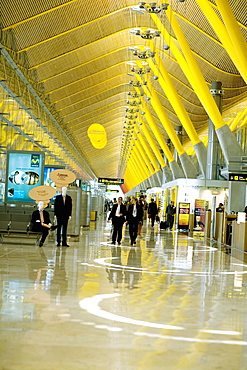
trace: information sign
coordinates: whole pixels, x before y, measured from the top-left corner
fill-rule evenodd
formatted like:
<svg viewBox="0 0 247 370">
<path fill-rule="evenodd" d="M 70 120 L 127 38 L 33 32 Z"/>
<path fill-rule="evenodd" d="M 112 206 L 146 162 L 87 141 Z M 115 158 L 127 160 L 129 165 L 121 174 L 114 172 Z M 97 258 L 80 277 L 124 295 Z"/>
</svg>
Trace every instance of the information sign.
<svg viewBox="0 0 247 370">
<path fill-rule="evenodd" d="M 229 173 L 229 181 L 239 181 L 246 182 L 247 180 L 247 174 L 243 174 Z"/>
<path fill-rule="evenodd" d="M 124 184 L 124 179 L 120 179 L 108 178 L 98 178 L 98 182 L 101 183 L 108 185 L 120 185 Z"/>
<path fill-rule="evenodd" d="M 189 221 L 190 207 L 190 203 L 179 203 L 178 216 L 178 229 L 183 230 L 188 230 L 189 228 Z"/>
</svg>

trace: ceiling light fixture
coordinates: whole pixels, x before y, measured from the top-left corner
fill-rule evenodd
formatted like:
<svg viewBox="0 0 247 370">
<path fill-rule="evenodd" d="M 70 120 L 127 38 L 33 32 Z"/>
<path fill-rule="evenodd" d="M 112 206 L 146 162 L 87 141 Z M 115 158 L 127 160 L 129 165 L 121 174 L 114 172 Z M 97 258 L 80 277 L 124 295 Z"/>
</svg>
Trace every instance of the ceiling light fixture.
<svg viewBox="0 0 247 370">
<path fill-rule="evenodd" d="M 150 50 L 150 48 L 144 48 L 147 49 L 143 51 L 138 48 L 140 47 L 130 47 L 129 50 L 130 50 L 134 53 L 132 54 L 136 56 L 140 59 L 147 59 L 151 57 L 152 59 L 155 55 L 155 52 Z"/>
<path fill-rule="evenodd" d="M 149 28 L 147 29 L 135 28 L 130 30 L 130 33 L 141 37 L 141 38 L 150 40 L 156 37 L 160 37 L 160 31 L 158 30 L 153 29 Z"/>
<path fill-rule="evenodd" d="M 133 10 L 140 11 L 145 11 L 149 13 L 154 13 L 156 14 L 161 12 L 167 10 L 167 9 L 169 5 L 168 3 L 162 3 L 161 7 L 157 6 L 156 2 L 150 3 L 143 2 L 139 2 L 139 7 L 136 6 L 132 8 Z"/>
<path fill-rule="evenodd" d="M 138 82 L 140 81 L 131 81 L 133 80 L 129 81 L 128 85 L 136 87 L 140 87 L 144 85 L 147 85 L 147 82 L 145 81 L 143 81 L 143 83 Z"/>
<path fill-rule="evenodd" d="M 149 68 L 136 68 L 132 67 L 131 70 L 131 72 L 133 72 L 137 74 L 142 75 L 149 73 L 150 73 L 151 69 Z"/>
</svg>

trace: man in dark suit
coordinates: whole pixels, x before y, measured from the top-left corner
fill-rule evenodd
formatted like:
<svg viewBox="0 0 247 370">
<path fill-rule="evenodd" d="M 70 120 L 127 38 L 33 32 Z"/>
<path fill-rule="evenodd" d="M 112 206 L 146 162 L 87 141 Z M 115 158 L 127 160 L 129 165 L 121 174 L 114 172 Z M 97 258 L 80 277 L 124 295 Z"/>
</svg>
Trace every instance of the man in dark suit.
<svg viewBox="0 0 247 370">
<path fill-rule="evenodd" d="M 137 198 L 133 197 L 132 199 L 132 203 L 129 205 L 126 218 L 126 224 L 129 224 L 129 233 L 130 237 L 131 245 L 136 244 L 136 240 L 138 231 L 138 224 L 142 224 L 143 216 L 143 209 L 141 205 L 138 202 Z"/>
<path fill-rule="evenodd" d="M 122 202 L 122 197 L 118 197 L 118 202 L 113 205 L 112 209 L 108 218 L 108 220 L 112 219 L 113 229 L 112 240 L 112 244 L 116 244 L 116 238 L 119 245 L 121 244 L 122 234 L 122 228 L 125 221 L 126 207 Z"/>
<path fill-rule="evenodd" d="M 154 227 L 155 218 L 158 213 L 158 210 L 156 202 L 155 203 L 153 198 L 152 197 L 151 201 L 148 206 L 148 214 L 150 215 L 151 221 L 151 226 Z"/>
<path fill-rule="evenodd" d="M 170 229 L 171 232 L 173 227 L 174 222 L 174 218 L 176 213 L 176 208 L 173 201 L 171 201 L 169 205 L 168 205 L 166 209 L 167 217 L 168 226 Z"/>
<path fill-rule="evenodd" d="M 71 219 L 72 207 L 72 198 L 68 195 L 67 194 L 67 189 L 66 187 L 62 187 L 62 192 L 61 194 L 56 196 L 54 206 L 54 212 L 57 219 L 57 245 L 59 248 L 61 241 L 61 228 L 62 230 L 62 246 L 69 247 L 67 243 L 67 230 L 68 220 Z"/>
<path fill-rule="evenodd" d="M 41 200 L 38 204 L 38 209 L 33 212 L 32 215 L 31 222 L 32 226 L 32 230 L 30 231 L 38 232 L 42 232 L 42 236 L 39 243 L 39 247 L 42 247 L 50 230 L 55 230 L 57 226 L 52 226 L 48 212 L 44 210 L 44 204 Z"/>
</svg>

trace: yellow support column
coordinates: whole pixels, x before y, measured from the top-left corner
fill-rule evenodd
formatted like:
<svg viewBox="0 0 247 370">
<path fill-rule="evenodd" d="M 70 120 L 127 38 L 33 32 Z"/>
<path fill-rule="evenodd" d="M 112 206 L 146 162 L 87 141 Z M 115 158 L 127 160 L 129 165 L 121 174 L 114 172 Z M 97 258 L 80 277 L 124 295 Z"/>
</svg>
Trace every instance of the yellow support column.
<svg viewBox="0 0 247 370">
<path fill-rule="evenodd" d="M 160 146 L 164 152 L 165 155 L 169 163 L 170 162 L 174 161 L 174 160 L 173 156 L 168 147 L 162 135 L 161 134 L 159 129 L 154 119 L 153 118 L 147 105 L 145 102 L 143 97 L 140 98 L 141 102 L 141 106 L 143 110 L 146 114 L 145 113 L 145 118 L 147 121 L 156 138 L 159 143 Z M 136 89 L 139 94 L 140 94 L 140 91 L 137 87 Z"/>
<path fill-rule="evenodd" d="M 155 58 L 159 66 L 160 72 L 150 57 L 148 60 L 149 65 L 155 75 L 159 76 L 159 82 L 168 99 L 177 115 L 180 121 L 188 135 L 193 145 L 197 144 L 201 141 L 193 125 L 187 112 L 184 107 L 176 90 L 169 76 L 167 71 L 162 62 L 156 51 Z"/>
<path fill-rule="evenodd" d="M 140 153 L 140 154 L 144 160 L 144 161 L 146 164 L 148 168 L 150 174 L 153 175 L 155 173 L 154 169 L 151 164 L 150 161 L 150 160 L 147 155 L 138 139 L 138 136 L 134 133 L 135 140 L 135 144 L 138 149 Z"/>
<path fill-rule="evenodd" d="M 224 22 L 218 17 L 210 2 L 202 0 L 196 0 L 199 6 L 207 18 L 212 27 L 219 38 L 223 46 L 236 66 L 246 83 L 247 83 L 247 55 L 246 51 L 247 47 L 245 40 L 240 30 L 231 8 L 227 0 L 222 1 L 216 0 L 217 7 L 220 12 Z"/>
<path fill-rule="evenodd" d="M 140 126 L 141 132 L 137 130 L 136 132 L 140 141 L 141 144 L 144 150 L 147 154 L 154 168 L 155 172 L 158 172 L 159 170 L 155 156 L 154 157 L 153 153 L 148 145 L 145 140 L 141 131 L 143 131 L 141 128 L 143 126 Z"/>
<path fill-rule="evenodd" d="M 150 172 L 149 169 L 149 160 L 147 160 L 147 164 L 145 161 L 143 157 L 136 144 L 137 140 L 134 140 L 134 135 L 130 143 L 129 151 L 128 155 L 133 156 L 133 157 L 138 165 L 138 168 L 141 168 L 143 173 L 146 177 L 150 177 L 153 171 Z"/>
<path fill-rule="evenodd" d="M 130 184 L 130 188 L 132 188 L 136 187 L 139 183 L 140 182 L 136 179 L 134 171 L 132 168 L 128 168 L 126 171 L 126 175 L 123 175 L 127 177 L 127 175 L 129 180 L 128 184 Z"/>
<path fill-rule="evenodd" d="M 138 183 L 137 179 L 136 181 L 136 176 L 133 169 L 132 169 L 131 165 L 127 167 L 124 174 L 124 178 L 127 183 L 130 188 L 134 188 Z"/>
<path fill-rule="evenodd" d="M 143 120 L 142 121 L 140 124 L 140 128 L 141 127 L 143 132 L 149 143 L 161 167 L 164 167 L 166 164 L 159 150 L 156 145 L 156 144 L 147 127 Z"/>
<path fill-rule="evenodd" d="M 147 86 L 142 86 L 143 89 L 146 95 L 147 96 L 151 98 L 151 103 L 159 118 L 162 124 L 171 140 L 179 155 L 183 154 L 185 152 L 181 143 L 177 136 L 173 127 L 169 120 L 161 103 L 156 93 L 153 88 L 152 84 L 148 80 L 147 82 Z M 136 75 L 137 79 L 141 82 L 143 82 L 140 76 Z"/>
<path fill-rule="evenodd" d="M 148 173 L 145 172 L 145 170 L 140 163 L 140 162 L 134 153 L 132 155 L 132 160 L 135 165 L 136 170 L 139 170 L 139 183 L 140 183 L 145 180 L 145 179 L 149 177 Z"/>
<path fill-rule="evenodd" d="M 168 7 L 167 14 L 183 53 L 183 56 L 180 51 L 172 39 L 170 46 L 173 53 L 193 88 L 203 105 L 215 127 L 218 138 L 226 161 L 228 164 L 229 157 L 234 155 L 241 156 L 245 154 L 227 124 L 223 120 L 215 101 L 212 96 L 204 79 L 201 71 L 195 60 L 191 50 L 170 7 Z M 156 14 L 151 14 L 151 16 L 161 33 L 165 38 L 170 36 L 167 32 Z"/>
<path fill-rule="evenodd" d="M 144 161 L 141 156 L 140 158 L 137 153 L 133 150 L 132 156 L 133 154 L 134 159 L 138 165 L 139 166 L 140 166 L 143 177 L 143 178 L 147 178 L 151 176 L 151 174 L 150 174 Z"/>
<path fill-rule="evenodd" d="M 234 131 L 237 127 L 239 123 L 242 119 L 247 113 L 247 108 L 242 112 L 237 114 L 237 115 L 230 125 L 230 127 L 231 131 Z"/>
<path fill-rule="evenodd" d="M 138 167 L 137 167 L 135 162 L 132 156 L 131 157 L 129 163 L 129 167 L 127 167 L 133 169 L 134 176 L 133 179 L 134 179 L 136 183 L 140 183 L 141 181 L 141 177 Z"/>
<path fill-rule="evenodd" d="M 203 77 L 202 73 L 193 57 L 192 53 L 188 44 L 169 6 L 167 12 L 167 14 L 177 38 L 184 54 L 184 56 L 181 52 L 168 33 L 158 17 L 154 14 L 150 14 L 156 25 L 165 39 L 170 39 L 170 47 L 175 57 L 190 83 L 203 105 L 209 116 L 214 124 L 216 129 L 226 125 L 225 124 L 216 104 Z"/>
</svg>

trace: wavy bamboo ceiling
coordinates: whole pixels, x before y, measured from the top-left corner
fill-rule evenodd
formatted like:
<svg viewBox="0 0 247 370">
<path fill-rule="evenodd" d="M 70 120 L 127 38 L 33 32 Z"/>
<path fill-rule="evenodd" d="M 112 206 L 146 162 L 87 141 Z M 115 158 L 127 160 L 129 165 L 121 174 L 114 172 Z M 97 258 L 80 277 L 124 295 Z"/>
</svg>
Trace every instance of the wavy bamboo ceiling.
<svg viewBox="0 0 247 370">
<path fill-rule="evenodd" d="M 36 79 L 62 119 L 61 126 L 97 177 L 118 177 L 124 175 L 118 171 L 125 158 L 121 156 L 121 146 L 125 140 L 123 130 L 126 112 L 126 101 L 129 97 L 127 92 L 135 92 L 134 88 L 128 84 L 130 80 L 137 80 L 131 69 L 131 62 L 139 60 L 130 49 L 136 46 L 149 46 L 145 39 L 130 33 L 133 28 L 157 28 L 150 14 L 134 10 L 139 2 L 131 0 L 41 0 L 25 0 L 25 7 L 23 0 L 3 0 L 1 7 L 2 44 L 9 50 L 13 49 L 16 60 L 20 66 L 21 61 L 27 63 L 29 71 L 35 71 Z M 224 91 L 223 115 L 230 108 L 246 99 L 247 87 L 239 71 L 195 0 L 171 0 L 167 2 L 172 9 L 208 85 L 213 81 L 221 81 Z M 162 11 L 158 16 L 170 35 L 167 41 L 161 36 L 154 39 L 155 50 L 159 55 L 168 73 L 197 132 L 201 132 L 206 126 L 208 119 L 206 112 L 170 49 L 164 51 L 164 46 L 173 40 L 180 49 L 166 12 Z M 145 78 L 150 78 L 169 119 L 174 126 L 181 125 L 180 121 L 170 102 L 152 72 Z M 87 128 L 95 122 L 103 125 L 107 133 L 107 146 L 102 149 L 95 149 L 87 136 Z M 243 35 L 247 40 L 247 2 L 240 0 L 228 0 Z M 167 134 L 150 102 L 145 101 L 163 136 L 168 139 Z M 212 3 L 215 13 L 219 15 L 215 1 L 203 0 Z M 183 143 L 189 143 L 188 135 L 184 132 Z M 152 133 L 155 144 L 160 146 Z M 156 6 L 162 6 L 159 1 Z"/>
</svg>

